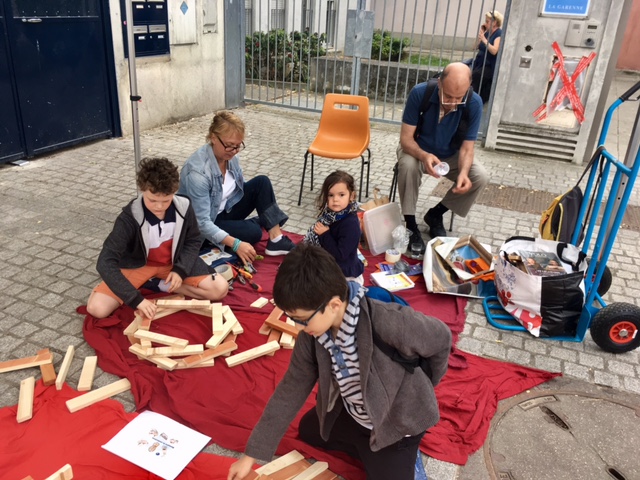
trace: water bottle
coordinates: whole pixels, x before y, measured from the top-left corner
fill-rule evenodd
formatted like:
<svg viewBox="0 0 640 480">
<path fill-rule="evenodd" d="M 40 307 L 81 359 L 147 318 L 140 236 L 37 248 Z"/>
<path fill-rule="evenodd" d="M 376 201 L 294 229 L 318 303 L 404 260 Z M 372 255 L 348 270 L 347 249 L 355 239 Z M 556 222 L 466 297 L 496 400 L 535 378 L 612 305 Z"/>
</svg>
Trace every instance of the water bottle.
<svg viewBox="0 0 640 480">
<path fill-rule="evenodd" d="M 436 164 L 433 168 L 434 172 L 440 176 L 444 176 L 448 174 L 450 169 L 449 164 L 444 162 L 440 162 L 442 163 Z"/>
</svg>

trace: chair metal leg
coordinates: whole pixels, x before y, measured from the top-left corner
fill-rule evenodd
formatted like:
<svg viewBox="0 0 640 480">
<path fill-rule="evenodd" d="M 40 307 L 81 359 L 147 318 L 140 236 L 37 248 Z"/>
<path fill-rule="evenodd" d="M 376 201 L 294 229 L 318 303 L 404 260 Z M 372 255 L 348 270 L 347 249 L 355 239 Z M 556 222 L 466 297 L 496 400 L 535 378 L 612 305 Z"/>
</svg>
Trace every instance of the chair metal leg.
<svg viewBox="0 0 640 480">
<path fill-rule="evenodd" d="M 370 173 L 371 157 L 371 153 L 369 148 L 367 148 L 368 157 L 367 160 L 367 173 L 366 192 L 366 197 L 368 197 L 369 187 Z"/>
<path fill-rule="evenodd" d="M 313 191 L 314 173 L 314 155 L 315 154 L 311 153 L 311 176 L 310 191 Z"/>
<path fill-rule="evenodd" d="M 452 232 L 453 224 L 455 215 L 453 211 L 451 211 L 451 215 L 450 222 L 449 232 Z"/>
<path fill-rule="evenodd" d="M 363 177 L 365 161 L 364 155 L 361 155 L 361 170 L 359 187 L 358 194 L 358 201 L 362 203 L 362 195 Z M 368 192 L 367 195 L 368 197 Z"/>
<path fill-rule="evenodd" d="M 397 162 L 394 166 L 393 171 L 393 175 L 390 190 L 389 197 L 391 202 L 395 202 L 396 192 L 397 188 L 398 174 L 398 164 Z"/>
<path fill-rule="evenodd" d="M 309 151 L 307 151 L 304 156 L 304 162 L 302 176 L 298 203 L 299 207 L 301 204 L 301 199 L 303 188 L 306 171 L 307 162 Z"/>
</svg>

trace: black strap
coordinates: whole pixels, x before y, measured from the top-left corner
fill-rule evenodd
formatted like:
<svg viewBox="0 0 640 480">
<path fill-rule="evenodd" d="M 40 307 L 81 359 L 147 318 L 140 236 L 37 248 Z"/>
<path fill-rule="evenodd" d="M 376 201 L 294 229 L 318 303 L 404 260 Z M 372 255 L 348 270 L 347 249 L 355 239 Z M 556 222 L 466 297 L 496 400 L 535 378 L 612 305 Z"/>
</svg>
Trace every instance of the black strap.
<svg viewBox="0 0 640 480">
<path fill-rule="evenodd" d="M 462 108 L 462 115 L 457 129 L 451 141 L 451 145 L 455 150 L 459 150 L 467 134 L 469 126 L 469 119 L 470 113 L 467 105 L 473 95 L 473 89 L 470 87 L 467 94 L 465 103 L 458 106 L 458 108 Z M 419 116 L 414 134 L 414 139 L 417 143 L 421 131 L 425 115 L 432 105 L 431 98 L 438 84 L 438 75 L 425 82 L 426 86 L 425 93 L 422 100 L 419 112 Z"/>
<path fill-rule="evenodd" d="M 398 363 L 409 373 L 414 374 L 416 367 L 420 367 L 422 371 L 426 374 L 430 380 L 432 377 L 432 370 L 429 362 L 426 358 L 417 356 L 412 358 L 405 357 L 405 356 L 398 352 L 398 350 L 384 342 L 375 331 L 372 323 L 372 335 L 374 344 L 386 355 L 394 361 Z"/>
</svg>

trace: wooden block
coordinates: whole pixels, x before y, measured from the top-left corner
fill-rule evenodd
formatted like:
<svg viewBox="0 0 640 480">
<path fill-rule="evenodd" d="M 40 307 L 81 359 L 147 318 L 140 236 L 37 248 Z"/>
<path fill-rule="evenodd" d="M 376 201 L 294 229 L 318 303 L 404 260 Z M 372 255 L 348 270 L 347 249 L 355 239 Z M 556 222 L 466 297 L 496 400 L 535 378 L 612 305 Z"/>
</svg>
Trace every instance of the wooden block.
<svg viewBox="0 0 640 480">
<path fill-rule="evenodd" d="M 287 323 L 280 320 L 273 320 L 268 317 L 265 323 L 272 328 L 283 332 L 292 335 L 292 337 L 297 338 L 298 334 L 298 329 L 294 326 L 288 325 Z"/>
<path fill-rule="evenodd" d="M 221 344 L 230 333 L 233 327 L 237 322 L 237 320 L 234 315 L 233 318 L 231 318 L 224 323 L 222 329 L 219 333 L 215 333 L 206 343 L 207 348 L 214 348 Z"/>
<path fill-rule="evenodd" d="M 245 480 L 272 480 L 271 476 L 265 475 L 261 475 L 257 473 L 253 470 L 252 470 L 242 479 Z"/>
<path fill-rule="evenodd" d="M 257 347 L 256 347 L 235 355 L 231 355 L 231 356 L 225 359 L 229 367 L 233 367 L 246 362 L 252 360 L 261 356 L 267 355 L 272 352 L 280 349 L 280 345 L 275 341 L 273 342 L 269 342 Z"/>
<path fill-rule="evenodd" d="M 271 312 L 267 318 L 267 320 L 279 320 L 284 313 L 285 312 L 281 309 L 277 307 L 275 307 Z"/>
<path fill-rule="evenodd" d="M 136 312 L 134 319 L 129 325 L 129 326 L 124 329 L 123 333 L 128 336 L 134 334 L 139 328 L 140 324 L 142 320 L 142 316 L 137 313 Z"/>
<path fill-rule="evenodd" d="M 185 347 L 189 344 L 188 340 L 152 332 L 148 332 L 143 330 L 139 330 L 135 332 L 134 336 L 142 340 L 149 340 L 153 342 L 171 346 Z"/>
<path fill-rule="evenodd" d="M 243 334 L 244 330 L 242 326 L 231 309 L 227 306 L 223 306 L 222 311 L 223 316 L 225 321 L 233 321 L 234 323 L 232 330 L 232 333 L 236 335 Z"/>
<path fill-rule="evenodd" d="M 211 306 L 212 330 L 212 334 L 220 333 L 223 328 L 223 323 L 222 303 L 212 303 Z"/>
<path fill-rule="evenodd" d="M 139 324 L 138 329 L 139 330 L 149 331 L 151 326 L 152 320 L 153 319 L 145 318 L 147 317 L 143 318 Z"/>
<path fill-rule="evenodd" d="M 273 480 L 290 480 L 300 473 L 307 469 L 311 466 L 311 463 L 304 459 L 296 462 L 273 473 L 269 475 Z"/>
<path fill-rule="evenodd" d="M 202 354 L 193 355 L 185 358 L 180 361 L 188 367 L 191 367 L 199 364 L 207 360 L 215 358 L 229 352 L 236 350 L 238 347 L 236 343 L 232 341 L 230 341 L 222 344 L 215 348 L 205 350 Z"/>
<path fill-rule="evenodd" d="M 263 323 L 258 332 L 263 335 L 270 335 L 270 334 L 272 330 L 266 323 Z"/>
<path fill-rule="evenodd" d="M 39 366 L 41 372 L 43 384 L 46 386 L 49 386 L 55 384 L 56 376 L 55 367 L 54 369 L 53 363 L 48 363 Z M 43 349 L 38 351 L 38 355 L 42 354 L 46 354 L 50 353 L 49 349 Z"/>
<path fill-rule="evenodd" d="M 185 347 L 173 347 L 169 346 L 165 347 L 159 347 L 147 349 L 147 355 L 150 356 L 186 356 L 201 353 L 204 351 L 204 344 L 195 344 L 193 345 L 189 345 Z"/>
<path fill-rule="evenodd" d="M 147 351 L 150 349 L 145 349 L 138 345 L 132 345 L 128 348 L 130 352 L 138 356 L 139 359 L 149 361 L 155 364 L 161 368 L 171 371 L 176 367 L 178 362 L 174 360 L 167 357 L 159 357 L 147 355 Z"/>
<path fill-rule="evenodd" d="M 73 474 L 72 467 L 68 464 L 50 476 L 44 480 L 69 480 L 73 479 Z"/>
<path fill-rule="evenodd" d="M 83 366 L 78 384 L 77 391 L 87 391 L 91 390 L 92 385 L 97 365 L 97 356 L 89 356 L 85 358 Z"/>
<path fill-rule="evenodd" d="M 148 340 L 144 339 L 145 340 L 140 340 L 140 346 L 145 349 L 151 349 L 152 347 L 152 342 Z"/>
<path fill-rule="evenodd" d="M 138 346 L 141 342 L 138 338 L 134 337 L 133 333 L 132 335 L 127 335 L 127 337 L 130 342 L 130 344 L 138 344 Z"/>
<path fill-rule="evenodd" d="M 215 365 L 214 360 L 215 359 L 209 359 L 211 360 L 206 360 L 198 364 L 191 366 L 186 365 L 181 361 L 183 360 L 179 360 L 177 366 L 176 364 L 175 370 L 194 368 L 196 368 L 211 367 Z"/>
<path fill-rule="evenodd" d="M 179 308 L 173 309 L 175 308 L 162 307 L 158 307 L 155 316 L 154 314 L 153 320 L 157 320 L 181 311 L 183 310 Z"/>
<path fill-rule="evenodd" d="M 195 299 L 189 300 L 169 299 L 164 298 L 156 300 L 156 305 L 161 306 L 165 306 L 175 308 L 179 307 L 184 309 L 189 308 L 200 306 L 208 306 L 212 303 L 208 300 L 199 300 Z"/>
<path fill-rule="evenodd" d="M 19 400 L 16 419 L 18 424 L 31 419 L 33 414 L 34 386 L 35 388 L 35 378 L 34 376 L 21 380 L 19 395 Z"/>
<path fill-rule="evenodd" d="M 264 307 L 268 302 L 268 299 L 264 297 L 260 297 L 252 303 L 250 305 L 251 307 L 260 308 Z"/>
<path fill-rule="evenodd" d="M 281 340 L 282 332 L 278 331 L 279 330 L 270 329 L 270 331 L 267 342 L 275 341 L 281 344 Z M 273 356 L 275 353 L 275 351 L 268 354 L 269 356 Z"/>
<path fill-rule="evenodd" d="M 0 362 L 0 373 L 2 373 L 48 364 L 53 362 L 53 356 L 46 348 L 46 353 L 39 353 L 34 356 L 11 360 L 3 362 Z"/>
<path fill-rule="evenodd" d="M 139 344 L 133 344 L 129 347 L 128 351 L 134 354 L 141 360 L 146 360 L 148 357 L 147 353 L 147 349 L 142 348 Z"/>
<path fill-rule="evenodd" d="M 293 336 L 288 333 L 282 333 L 281 337 L 279 342 L 282 347 L 286 349 L 292 349 L 295 344 L 295 340 Z M 291 319 L 287 318 L 286 321 L 287 324 L 293 326 L 295 329 L 295 324 Z"/>
<path fill-rule="evenodd" d="M 336 480 L 338 477 L 338 475 L 331 471 L 327 469 L 314 477 L 314 480 Z"/>
<path fill-rule="evenodd" d="M 327 470 L 328 468 L 328 462 L 317 462 L 303 472 L 294 477 L 293 480 L 307 480 L 316 479 L 318 475 Z"/>
<path fill-rule="evenodd" d="M 256 473 L 270 475 L 280 470 L 301 460 L 304 460 L 304 456 L 297 451 L 293 449 L 292 451 L 256 469 Z"/>
<path fill-rule="evenodd" d="M 28 475 L 28 476 L 23 478 L 22 480 L 34 480 L 32 476 Z"/>
<path fill-rule="evenodd" d="M 118 394 L 126 391 L 130 389 L 131 385 L 128 379 L 124 378 L 117 381 L 69 400 L 66 403 L 68 410 L 72 413 Z"/>
<path fill-rule="evenodd" d="M 68 348 L 58 373 L 55 384 L 57 390 L 61 390 L 64 383 L 67 375 L 69 371 L 74 354 L 75 350 L 71 344 Z"/>
</svg>

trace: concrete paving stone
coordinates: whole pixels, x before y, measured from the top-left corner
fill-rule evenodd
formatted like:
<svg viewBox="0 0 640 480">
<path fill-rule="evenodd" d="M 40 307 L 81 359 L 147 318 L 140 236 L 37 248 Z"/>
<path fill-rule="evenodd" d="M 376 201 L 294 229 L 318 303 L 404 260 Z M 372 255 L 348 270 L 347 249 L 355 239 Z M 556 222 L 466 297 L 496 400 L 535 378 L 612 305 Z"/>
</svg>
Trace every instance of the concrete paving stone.
<svg viewBox="0 0 640 480">
<path fill-rule="evenodd" d="M 606 363 L 607 369 L 612 373 L 632 377 L 635 375 L 634 366 L 630 364 L 615 360 L 608 360 Z"/>
<path fill-rule="evenodd" d="M 57 294 L 61 294 L 67 291 L 73 287 L 73 284 L 57 279 L 47 283 L 45 288 L 50 291 Z"/>
<path fill-rule="evenodd" d="M 458 469 L 456 465 L 438 460 L 437 459 L 428 457 L 427 462 L 426 460 L 425 470 L 429 479 L 434 480 L 455 480 L 457 472 Z"/>
<path fill-rule="evenodd" d="M 0 338 L 0 352 L 2 352 L 1 360 L 4 361 L 10 359 L 6 352 L 10 352 L 12 350 L 17 346 L 22 343 L 23 343 L 23 339 L 20 338 L 13 335 L 2 335 Z M 13 358 L 19 358 L 18 356 Z"/>
<path fill-rule="evenodd" d="M 565 361 L 564 364 L 564 373 L 569 376 L 577 378 L 588 382 L 592 382 L 593 374 L 593 370 L 585 366 Z"/>
<path fill-rule="evenodd" d="M 35 300 L 35 303 L 49 308 L 53 308 L 60 304 L 64 300 L 60 295 L 52 293 L 46 293 Z"/>
<path fill-rule="evenodd" d="M 11 315 L 3 315 L 0 319 L 0 332 L 10 332 L 13 327 L 21 321 L 21 320 Z"/>
<path fill-rule="evenodd" d="M 526 338 L 524 341 L 524 349 L 535 354 L 547 354 L 547 345 L 541 340 L 530 338 Z"/>
<path fill-rule="evenodd" d="M 55 312 L 50 312 L 38 323 L 44 327 L 50 328 L 58 330 L 64 325 L 75 320 L 67 315 Z"/>
<path fill-rule="evenodd" d="M 532 357 L 531 353 L 515 348 L 507 348 L 506 360 L 519 364 L 519 365 L 530 366 Z"/>
<path fill-rule="evenodd" d="M 459 349 L 472 354 L 480 355 L 482 351 L 483 342 L 480 341 L 473 338 L 464 337 L 459 339 L 457 346 Z"/>
<path fill-rule="evenodd" d="M 19 384 L 17 387 L 12 385 L 13 386 L 7 386 L 7 388 L 0 392 L 0 403 L 4 406 L 13 406 L 18 404 L 19 398 Z M 23 378 L 29 378 L 27 376 Z"/>
<path fill-rule="evenodd" d="M 41 325 L 42 320 L 50 314 L 50 310 L 46 309 L 36 306 L 24 315 L 21 317 L 25 320 L 37 325 Z"/>
<path fill-rule="evenodd" d="M 76 278 L 82 274 L 83 272 L 79 271 L 75 269 L 69 268 L 65 265 L 64 264 L 64 268 L 57 273 L 56 274 L 57 277 L 67 280 L 72 280 Z"/>
<path fill-rule="evenodd" d="M 51 343 L 47 346 L 52 349 L 55 349 L 62 353 L 63 357 L 67 350 L 68 346 L 73 345 L 75 349 L 81 345 L 84 340 L 75 336 L 69 335 L 62 335 L 57 338 L 51 341 Z"/>
<path fill-rule="evenodd" d="M 578 352 L 578 362 L 583 365 L 596 369 L 604 369 L 604 361 L 601 357 L 587 353 L 583 352 Z"/>
<path fill-rule="evenodd" d="M 626 377 L 623 379 L 623 383 L 626 390 L 639 394 L 640 394 L 640 381 L 639 379 Z"/>
<path fill-rule="evenodd" d="M 621 387 L 620 376 L 597 370 L 593 371 L 594 377 L 594 383 L 618 389 Z"/>
<path fill-rule="evenodd" d="M 495 342 L 500 339 L 500 332 L 495 329 L 484 328 L 479 326 L 475 328 L 474 337 L 482 340 L 486 340 Z"/>
<path fill-rule="evenodd" d="M 4 295 L 6 295 L 18 297 L 18 294 L 24 291 L 25 289 L 29 288 L 29 286 L 22 284 L 17 283 L 13 283 L 6 287 L 0 289 Z"/>
<path fill-rule="evenodd" d="M 27 312 L 34 308 L 30 303 L 12 299 L 0 297 L 0 307 L 6 314 L 15 316 L 20 317 Z M 11 300 L 7 303 L 7 307 L 3 304 L 5 300 Z"/>
<path fill-rule="evenodd" d="M 76 300 L 80 303 L 86 302 L 92 290 L 92 287 L 88 287 L 80 285 L 75 285 L 69 289 L 65 292 L 65 296 L 69 297 Z"/>
<path fill-rule="evenodd" d="M 501 340 L 504 345 L 509 347 L 513 347 L 519 349 L 523 349 L 524 343 L 524 338 L 516 333 L 512 332 L 503 331 L 501 334 Z"/>
<path fill-rule="evenodd" d="M 27 290 L 23 290 L 17 297 L 24 301 L 33 302 L 46 294 L 47 292 L 43 290 L 36 288 L 32 287 Z"/>
<path fill-rule="evenodd" d="M 551 345 L 549 352 L 550 356 L 554 357 L 571 362 L 577 362 L 577 352 L 565 349 L 561 346 Z"/>
<path fill-rule="evenodd" d="M 562 363 L 560 360 L 543 355 L 534 355 L 534 362 L 532 366 L 536 368 L 553 372 L 562 372 Z"/>
<path fill-rule="evenodd" d="M 44 345 L 48 345 L 52 343 L 56 339 L 59 337 L 59 333 L 54 330 L 46 329 L 41 329 L 37 331 L 30 335 L 30 340 L 39 344 Z"/>
<path fill-rule="evenodd" d="M 482 354 L 493 358 L 504 360 L 506 357 L 506 349 L 503 345 L 495 343 L 489 342 L 484 342 L 482 345 Z"/>
<path fill-rule="evenodd" d="M 5 260 L 9 263 L 14 265 L 19 266 L 25 265 L 31 263 L 34 259 L 30 256 L 22 254 L 18 254 L 20 255 L 15 255 Z"/>
</svg>

